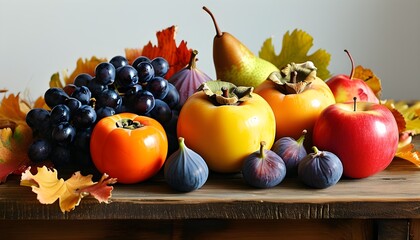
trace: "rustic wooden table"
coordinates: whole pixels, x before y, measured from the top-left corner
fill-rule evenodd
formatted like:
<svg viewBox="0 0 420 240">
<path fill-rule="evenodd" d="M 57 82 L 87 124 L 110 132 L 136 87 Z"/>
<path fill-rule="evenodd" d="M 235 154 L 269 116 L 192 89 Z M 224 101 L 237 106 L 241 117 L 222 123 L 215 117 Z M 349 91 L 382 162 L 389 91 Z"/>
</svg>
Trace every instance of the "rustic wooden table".
<svg viewBox="0 0 420 240">
<path fill-rule="evenodd" d="M 0 230 L 2 239 L 20 239 L 26 237 L 33 239 L 111 239 L 194 239 L 366 239 L 420 239 L 420 169 L 405 160 L 395 159 L 387 169 L 380 173 L 365 179 L 342 179 L 338 184 L 327 189 L 317 190 L 306 187 L 295 178 L 288 178 L 275 188 L 262 190 L 251 188 L 245 185 L 240 175 L 225 175 L 211 174 L 209 179 L 202 189 L 189 193 L 178 193 L 171 190 L 159 175 L 147 182 L 133 185 L 115 185 L 111 204 L 100 204 L 93 198 L 84 198 L 81 203 L 74 211 L 64 214 L 59 210 L 58 203 L 50 205 L 41 205 L 30 188 L 19 186 L 19 178 L 11 178 L 7 183 L 0 185 Z M 420 146 L 420 138 L 415 138 L 415 143 L 418 150 Z"/>
</svg>

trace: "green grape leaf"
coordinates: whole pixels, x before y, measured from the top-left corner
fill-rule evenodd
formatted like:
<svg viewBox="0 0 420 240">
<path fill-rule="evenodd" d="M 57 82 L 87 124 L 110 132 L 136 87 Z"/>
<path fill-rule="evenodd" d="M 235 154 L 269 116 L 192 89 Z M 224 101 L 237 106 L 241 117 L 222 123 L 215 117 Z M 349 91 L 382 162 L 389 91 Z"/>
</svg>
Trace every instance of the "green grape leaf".
<svg viewBox="0 0 420 240">
<path fill-rule="evenodd" d="M 276 55 L 275 48 L 271 37 L 265 40 L 259 52 L 259 57 L 268 61 L 272 63 L 280 69 L 284 67 L 288 64 L 293 62 L 298 63 L 302 63 L 308 61 L 312 61 L 317 69 L 317 75 L 320 79 L 326 80 L 331 77 L 328 67 L 331 57 L 330 53 L 323 49 L 319 49 L 309 55 L 309 51 L 313 45 L 313 37 L 304 31 L 302 30 L 295 29 L 292 33 L 286 32 L 283 37 L 282 48 L 279 54 Z"/>
</svg>

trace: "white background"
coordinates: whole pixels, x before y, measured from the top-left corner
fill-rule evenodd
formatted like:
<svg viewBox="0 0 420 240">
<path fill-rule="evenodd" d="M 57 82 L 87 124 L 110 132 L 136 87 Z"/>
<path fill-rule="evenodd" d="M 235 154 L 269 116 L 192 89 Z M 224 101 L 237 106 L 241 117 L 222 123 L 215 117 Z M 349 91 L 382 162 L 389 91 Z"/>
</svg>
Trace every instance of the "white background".
<svg viewBox="0 0 420 240">
<path fill-rule="evenodd" d="M 215 74 L 212 59 L 212 43 L 215 32 L 210 17 L 202 10 L 202 6 L 207 6 L 215 15 L 222 30 L 230 32 L 257 54 L 266 38 L 273 37 L 277 52 L 280 51 L 282 38 L 285 32 L 300 28 L 314 37 L 314 46 L 310 52 L 322 47 L 333 55 L 328 69 L 334 74 L 350 73 L 350 63 L 343 49 L 349 49 L 355 59 L 356 63 L 372 69 L 382 79 L 383 91 L 383 98 L 406 99 L 419 99 L 420 81 L 420 0 L 258 0 L 199 1 L 195 0 L 181 1 L 169 0 L 149 1 L 137 0 L 70 0 L 0 0 L 0 88 L 6 88 L 15 93 L 29 89 L 30 97 L 35 98 L 43 94 L 47 88 L 51 74 L 65 69 L 74 70 L 78 57 L 89 58 L 94 55 L 110 59 L 113 55 L 124 55 L 124 49 L 142 47 L 150 40 L 156 44 L 155 32 L 173 25 L 178 25 L 177 42 L 187 40 L 188 47 L 199 50 L 199 60 L 198 67 L 214 78 Z"/>
</svg>

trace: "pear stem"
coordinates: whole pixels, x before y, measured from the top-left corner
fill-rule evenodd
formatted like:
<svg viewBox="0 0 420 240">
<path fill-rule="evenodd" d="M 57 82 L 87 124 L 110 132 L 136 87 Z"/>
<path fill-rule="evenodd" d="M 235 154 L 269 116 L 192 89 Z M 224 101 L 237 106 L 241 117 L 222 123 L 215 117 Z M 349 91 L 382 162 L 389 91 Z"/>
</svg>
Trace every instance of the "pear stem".
<svg viewBox="0 0 420 240">
<path fill-rule="evenodd" d="M 353 108 L 354 112 L 356 112 L 357 106 L 356 102 L 357 98 L 355 97 L 353 97 Z"/>
<path fill-rule="evenodd" d="M 347 49 L 343 50 L 346 52 L 351 62 L 351 67 L 352 65 L 351 70 L 351 72 L 349 78 L 352 79 L 353 79 L 354 73 L 354 69 L 355 69 L 354 65 L 354 61 L 351 55 Z"/>
<path fill-rule="evenodd" d="M 196 68 L 196 56 L 198 55 L 198 51 L 197 50 L 193 50 L 191 53 L 191 54 L 188 66 L 185 68 L 191 69 L 189 70 L 194 69 Z"/>
<path fill-rule="evenodd" d="M 260 144 L 260 151 L 259 149 L 260 158 L 263 159 L 265 158 L 265 154 L 264 150 L 266 145 L 266 142 L 265 141 L 261 141 Z"/>
<path fill-rule="evenodd" d="M 216 36 L 219 37 L 220 37 L 224 34 L 223 33 L 220 29 L 214 16 L 212 13 L 207 7 L 203 6 L 203 8 L 210 16 L 211 17 L 215 27 L 216 32 Z"/>
</svg>

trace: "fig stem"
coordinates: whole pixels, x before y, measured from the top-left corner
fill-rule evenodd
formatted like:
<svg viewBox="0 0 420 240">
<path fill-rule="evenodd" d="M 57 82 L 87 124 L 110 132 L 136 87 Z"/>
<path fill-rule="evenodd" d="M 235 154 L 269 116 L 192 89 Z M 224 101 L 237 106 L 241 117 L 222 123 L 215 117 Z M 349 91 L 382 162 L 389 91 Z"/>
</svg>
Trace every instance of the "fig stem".
<svg viewBox="0 0 420 240">
<path fill-rule="evenodd" d="M 223 32 L 221 31 L 213 14 L 212 13 L 207 7 L 203 6 L 203 8 L 210 16 L 211 17 L 215 27 L 216 32 L 216 36 L 218 37 L 222 37 L 223 36 Z"/>
<path fill-rule="evenodd" d="M 313 158 L 314 157 L 321 156 L 321 158 L 324 154 L 324 152 L 319 150 L 316 146 L 313 146 L 312 148 L 314 152 Z"/>
<path fill-rule="evenodd" d="M 191 69 L 189 70 L 194 69 L 196 68 L 196 56 L 198 55 L 198 51 L 197 50 L 193 50 L 191 53 L 191 54 L 188 66 L 185 68 Z"/>
<path fill-rule="evenodd" d="M 260 144 L 259 154 L 261 159 L 264 159 L 265 157 L 265 153 L 264 148 L 265 150 L 266 143 L 265 141 L 261 141 Z"/>
<path fill-rule="evenodd" d="M 354 73 L 354 68 L 355 70 L 354 65 L 354 61 L 351 55 L 347 49 L 343 50 L 346 52 L 351 62 L 351 72 L 349 76 L 350 79 L 353 79 Z"/>
<path fill-rule="evenodd" d="M 305 128 L 302 132 L 302 134 L 297 141 L 298 144 L 302 144 L 305 138 L 307 131 Z"/>
<path fill-rule="evenodd" d="M 185 140 L 183 137 L 178 137 L 179 148 L 182 149 L 184 149 L 185 145 L 184 139 Z"/>
<path fill-rule="evenodd" d="M 357 100 L 356 102 L 357 98 L 358 97 L 353 97 L 353 109 L 355 113 L 357 109 L 357 102 L 356 104 Z"/>
<path fill-rule="evenodd" d="M 223 97 L 228 98 L 229 96 L 228 88 L 224 86 L 221 88 L 222 94 Z"/>
</svg>

